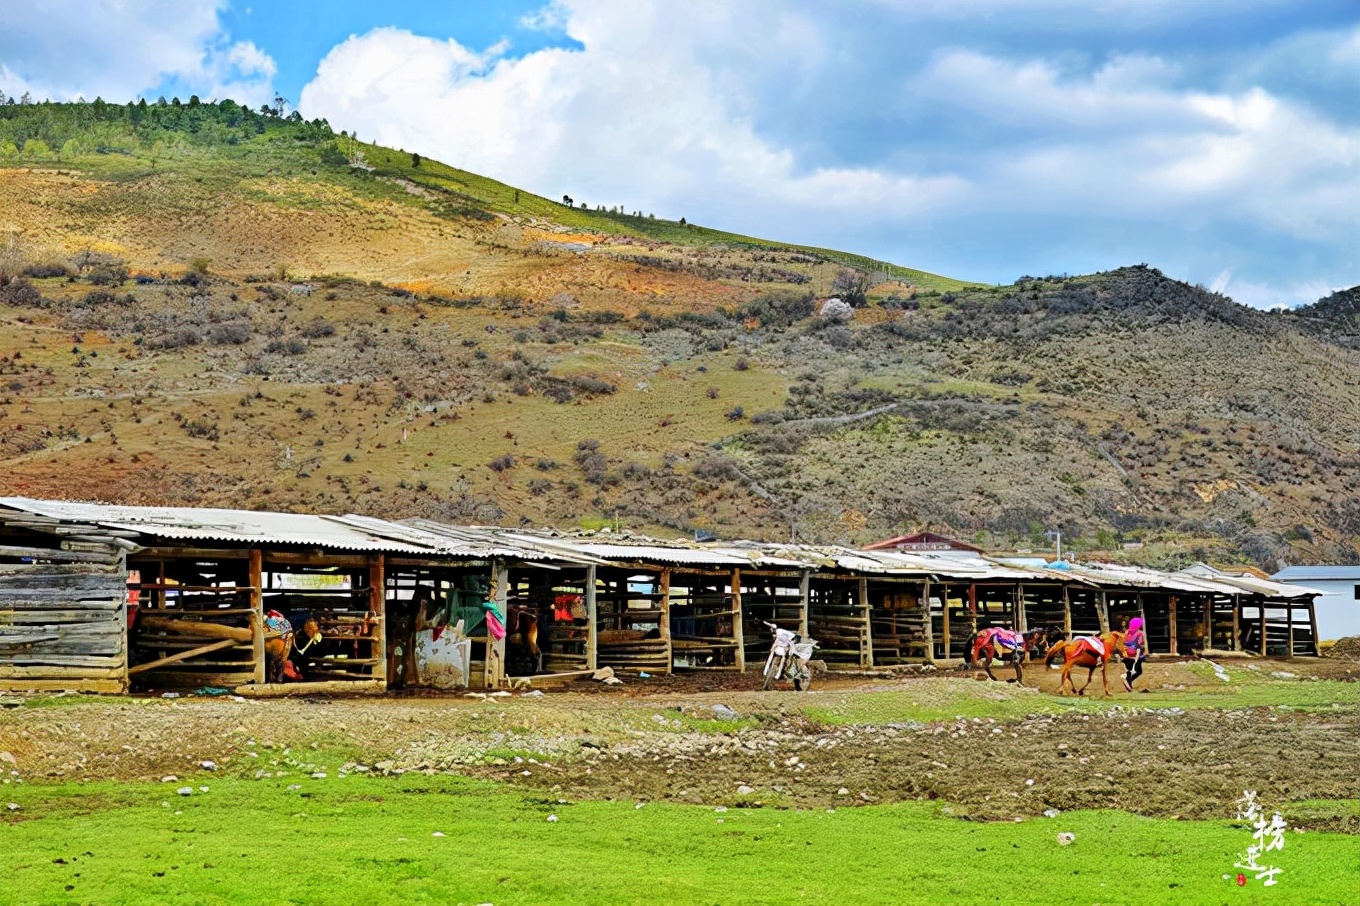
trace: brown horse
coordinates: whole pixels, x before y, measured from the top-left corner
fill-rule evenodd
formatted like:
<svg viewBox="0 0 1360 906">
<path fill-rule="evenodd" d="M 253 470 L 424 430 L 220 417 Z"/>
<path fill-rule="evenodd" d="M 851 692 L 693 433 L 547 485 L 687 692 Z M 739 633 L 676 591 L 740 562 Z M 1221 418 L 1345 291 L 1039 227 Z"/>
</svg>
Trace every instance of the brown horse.
<svg viewBox="0 0 1360 906">
<path fill-rule="evenodd" d="M 303 621 L 301 634 L 308 641 L 300 648 L 296 647 L 296 632 L 289 621 L 276 611 L 270 611 L 266 616 L 266 628 L 268 632 L 278 634 L 265 640 L 266 666 L 266 680 L 271 683 L 282 683 L 288 671 L 287 666 L 288 659 L 293 650 L 302 655 L 314 644 L 322 640 L 318 622 L 308 614 Z"/>
<path fill-rule="evenodd" d="M 1105 697 L 1110 696 L 1106 669 L 1109 659 L 1117 653 L 1124 640 L 1124 632 L 1112 631 L 1096 637 L 1083 637 L 1057 642 L 1050 646 L 1045 659 L 1046 665 L 1050 665 L 1061 656 L 1064 660 L 1058 693 L 1069 687 L 1076 695 L 1084 695 L 1092 680 L 1096 666 L 1101 669 Z M 1075 666 L 1088 669 L 1087 681 L 1080 690 L 1076 689 L 1070 674 Z"/>
<path fill-rule="evenodd" d="M 542 672 L 543 655 L 538 643 L 538 615 L 536 611 L 527 607 L 511 607 L 508 612 L 507 636 L 511 639 L 517 639 L 518 645 L 524 649 L 531 663 L 531 672 L 535 674 Z"/>
<path fill-rule="evenodd" d="M 987 628 L 972 634 L 965 643 L 964 657 L 967 664 L 976 664 L 980 662 L 988 677 L 997 682 L 997 677 L 992 673 L 991 664 L 994 658 L 1011 662 L 1016 675 L 1015 682 L 1023 683 L 1022 665 L 1031 649 L 1047 638 L 1047 631 L 1043 629 L 1033 629 L 1023 633 L 997 628 Z"/>
</svg>

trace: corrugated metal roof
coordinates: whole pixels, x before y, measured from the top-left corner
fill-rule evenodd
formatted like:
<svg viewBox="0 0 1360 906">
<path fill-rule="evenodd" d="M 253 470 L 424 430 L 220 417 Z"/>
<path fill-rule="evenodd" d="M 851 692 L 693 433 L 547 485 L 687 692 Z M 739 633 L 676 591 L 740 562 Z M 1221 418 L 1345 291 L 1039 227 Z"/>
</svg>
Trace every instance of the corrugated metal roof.
<svg viewBox="0 0 1360 906">
<path fill-rule="evenodd" d="M 1312 580 L 1319 581 L 1360 581 L 1360 565 L 1303 565 L 1288 567 L 1274 574 L 1271 579 L 1291 582 Z"/>
<path fill-rule="evenodd" d="M 1297 585 L 1276 582 L 1250 575 L 1229 573 L 1201 563 L 1184 570 L 1181 574 L 1203 578 L 1253 594 L 1282 599 L 1292 599 L 1316 597 L 1321 594 L 1318 590 Z"/>
<path fill-rule="evenodd" d="M 145 507 L 37 500 L 20 497 L 0 498 L 0 505 L 23 512 L 55 519 L 135 532 L 154 538 L 191 541 L 214 541 L 238 544 L 288 544 L 360 552 L 427 553 L 422 547 L 370 534 L 337 518 L 317 515 L 203 508 Z"/>
</svg>

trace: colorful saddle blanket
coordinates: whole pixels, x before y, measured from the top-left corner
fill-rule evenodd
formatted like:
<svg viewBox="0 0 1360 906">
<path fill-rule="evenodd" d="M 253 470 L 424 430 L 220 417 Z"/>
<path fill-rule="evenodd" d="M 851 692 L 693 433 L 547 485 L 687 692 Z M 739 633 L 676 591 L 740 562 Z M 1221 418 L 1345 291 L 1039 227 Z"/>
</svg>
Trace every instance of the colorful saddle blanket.
<svg viewBox="0 0 1360 906">
<path fill-rule="evenodd" d="M 990 628 L 982 631 L 979 635 L 977 644 L 979 649 L 990 643 L 999 651 L 1014 652 L 1024 648 L 1024 636 L 1021 632 L 999 628 Z"/>
<path fill-rule="evenodd" d="M 265 624 L 268 631 L 286 635 L 293 632 L 293 628 L 290 622 L 280 613 L 276 611 L 269 611 L 265 616 Z"/>
<path fill-rule="evenodd" d="M 1103 660 L 1108 657 L 1107 649 L 1103 641 L 1098 637 L 1083 637 L 1078 640 L 1078 654 L 1084 651 L 1095 655 L 1098 659 Z"/>
</svg>

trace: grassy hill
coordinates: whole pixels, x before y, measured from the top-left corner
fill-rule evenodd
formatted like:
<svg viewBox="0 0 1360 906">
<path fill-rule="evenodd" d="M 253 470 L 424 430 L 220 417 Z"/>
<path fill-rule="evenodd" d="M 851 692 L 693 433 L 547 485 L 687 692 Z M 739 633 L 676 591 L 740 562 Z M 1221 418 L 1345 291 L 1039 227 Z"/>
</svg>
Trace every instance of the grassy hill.
<svg viewBox="0 0 1360 906">
<path fill-rule="evenodd" d="M 619 524 L 635 530 L 865 541 L 925 523 L 994 544 L 1041 546 L 1043 530 L 1061 527 L 1067 544 L 1165 564 L 1203 556 L 1260 561 L 1353 560 L 1360 556 L 1360 403 L 1354 291 L 1292 314 L 1256 312 L 1142 266 L 1079 278 L 1026 278 L 1009 287 L 985 287 L 840 252 L 761 240 L 647 215 L 572 207 L 431 161 L 334 134 L 327 124 L 193 101 L 185 105 L 0 105 L 0 492 L 144 502 L 299 508 L 562 526 Z M 865 294 L 849 323 L 823 321 L 815 305 L 834 291 Z"/>
</svg>

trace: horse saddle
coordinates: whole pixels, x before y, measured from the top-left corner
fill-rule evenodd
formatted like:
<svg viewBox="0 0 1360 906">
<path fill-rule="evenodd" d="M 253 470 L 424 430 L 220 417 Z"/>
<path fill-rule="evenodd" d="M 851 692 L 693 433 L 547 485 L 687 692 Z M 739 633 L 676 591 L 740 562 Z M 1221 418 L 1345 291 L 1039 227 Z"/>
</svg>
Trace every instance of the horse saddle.
<svg viewBox="0 0 1360 906">
<path fill-rule="evenodd" d="M 291 623 L 280 613 L 276 611 L 269 611 L 265 617 L 265 625 L 268 631 L 279 633 L 285 635 L 291 634 L 293 630 Z"/>
<path fill-rule="evenodd" d="M 1079 647 L 1079 651 L 1085 651 L 1089 652 L 1102 660 L 1108 656 L 1105 644 L 1099 637 L 1084 637 L 1080 639 Z"/>
</svg>

